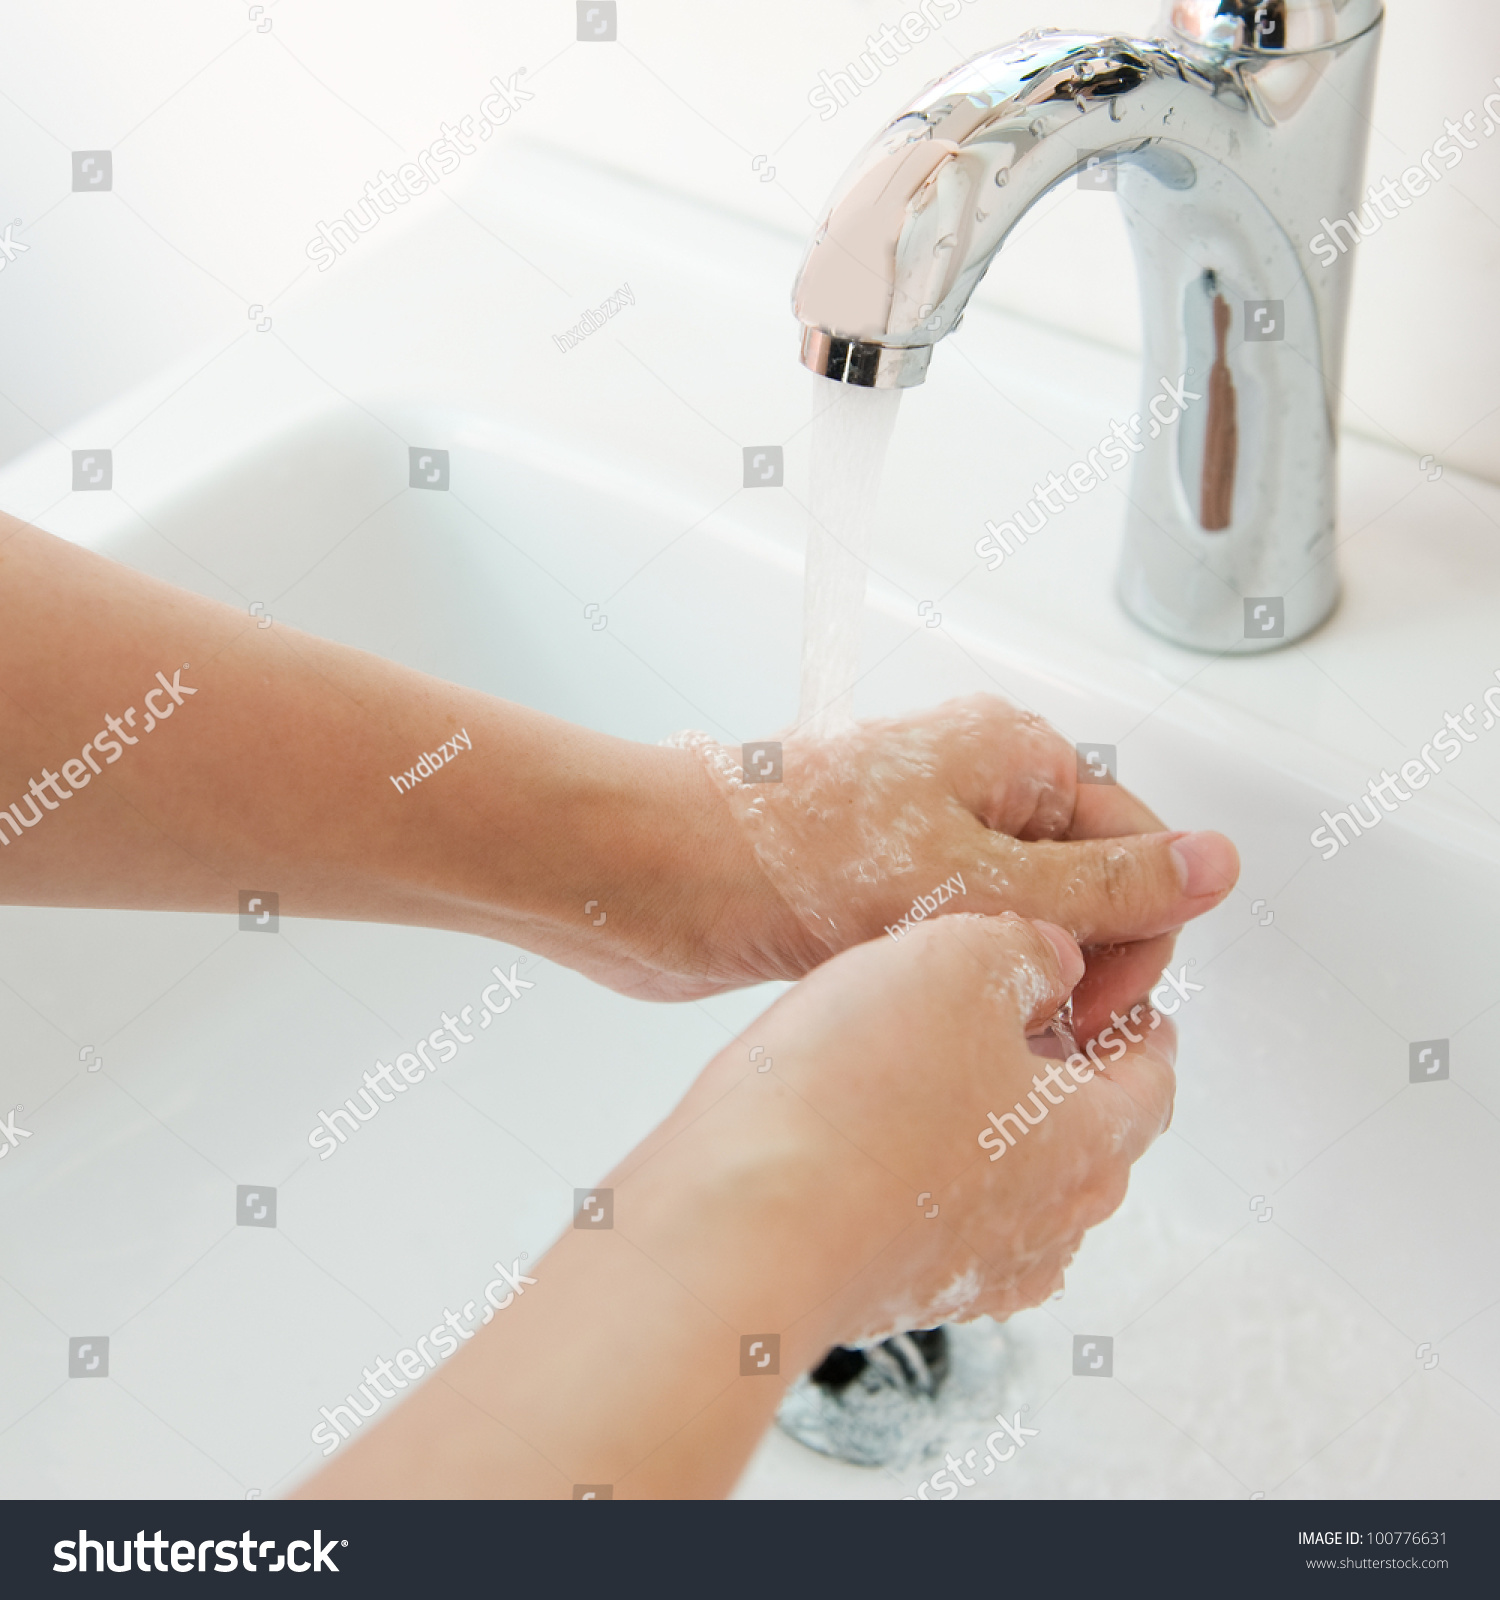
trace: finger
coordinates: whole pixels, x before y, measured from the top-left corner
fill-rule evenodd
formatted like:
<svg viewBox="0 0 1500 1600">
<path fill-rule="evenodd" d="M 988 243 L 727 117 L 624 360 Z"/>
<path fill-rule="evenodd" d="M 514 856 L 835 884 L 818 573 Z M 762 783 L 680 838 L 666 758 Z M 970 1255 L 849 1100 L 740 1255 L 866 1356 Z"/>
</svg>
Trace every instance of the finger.
<svg viewBox="0 0 1500 1600">
<path fill-rule="evenodd" d="M 937 760 L 957 799 L 988 828 L 1023 839 L 1098 839 L 1167 831 L 1164 822 L 1129 790 L 1115 784 L 1079 784 L 1076 749 L 1043 719 L 991 694 L 977 694 L 943 703 L 921 721 L 939 734 Z"/>
<path fill-rule="evenodd" d="M 1085 949 L 1086 972 L 1073 992 L 1073 1022 L 1078 1039 L 1092 1039 L 1116 1014 L 1125 1012 L 1157 985 L 1175 947 L 1175 933 L 1167 933 L 1142 941 Z"/>
<path fill-rule="evenodd" d="M 935 758 L 958 801 L 988 828 L 1020 838 L 1063 837 L 1073 812 L 1077 757 L 1073 748 L 1043 719 L 990 694 L 976 694 L 941 705 L 930 719 L 942 737 Z"/>
<path fill-rule="evenodd" d="M 1085 969 L 1084 958 L 1076 942 L 1063 928 L 1043 920 L 1029 921 L 1009 912 L 999 916 L 957 915 L 926 925 L 924 942 L 940 961 L 946 958 L 945 944 L 957 941 L 983 971 L 986 991 L 1019 1039 L 1054 1015 L 1068 998 Z"/>
<path fill-rule="evenodd" d="M 1065 926 L 1082 945 L 1137 941 L 1164 933 L 1213 908 L 1229 893 L 1238 877 L 1239 859 L 1232 842 L 1218 833 L 1156 834 L 1106 840 L 1017 842 L 995 836 L 990 845 L 1008 907 L 1025 916 L 1050 918 Z"/>
<path fill-rule="evenodd" d="M 944 731 L 942 765 L 957 798 L 988 827 L 1024 839 L 1065 838 L 1110 838 L 1165 830 L 1167 825 L 1127 789 L 1115 784 L 1079 783 L 1077 751 L 1048 722 L 992 695 L 979 694 L 941 705 L 931 720 Z"/>
<path fill-rule="evenodd" d="M 1127 789 L 1115 784 L 1083 784 L 1078 787 L 1071 823 L 1065 836 L 1072 839 L 1113 838 L 1127 835 L 1167 831 L 1166 826 L 1142 801 Z"/>
<path fill-rule="evenodd" d="M 1105 1067 L 1091 1086 L 1112 1096 L 1120 1115 L 1110 1134 L 1119 1141 L 1116 1147 L 1131 1165 L 1170 1124 L 1175 1090 L 1176 1028 L 1170 1020 L 1155 1012 L 1157 1027 L 1142 1032 L 1140 1044 L 1128 1044 L 1118 1060 L 1109 1060 L 1113 1047 L 1096 1050 Z"/>
</svg>

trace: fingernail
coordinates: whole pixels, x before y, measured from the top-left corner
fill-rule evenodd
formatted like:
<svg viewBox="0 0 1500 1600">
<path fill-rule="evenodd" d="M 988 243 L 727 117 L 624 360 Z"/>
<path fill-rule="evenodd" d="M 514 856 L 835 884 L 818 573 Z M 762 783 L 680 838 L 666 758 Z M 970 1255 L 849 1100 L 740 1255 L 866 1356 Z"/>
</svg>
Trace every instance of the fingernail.
<svg viewBox="0 0 1500 1600">
<path fill-rule="evenodd" d="M 1070 991 L 1079 981 L 1085 970 L 1084 959 L 1077 943 L 1067 931 L 1054 923 L 1038 919 L 1032 924 L 1053 946 L 1058 956 L 1063 982 Z"/>
<path fill-rule="evenodd" d="M 1178 865 L 1183 894 L 1190 899 L 1225 894 L 1237 879 L 1239 871 L 1239 857 L 1234 845 L 1223 834 L 1205 831 L 1185 834 L 1172 842 L 1171 851 Z"/>
</svg>

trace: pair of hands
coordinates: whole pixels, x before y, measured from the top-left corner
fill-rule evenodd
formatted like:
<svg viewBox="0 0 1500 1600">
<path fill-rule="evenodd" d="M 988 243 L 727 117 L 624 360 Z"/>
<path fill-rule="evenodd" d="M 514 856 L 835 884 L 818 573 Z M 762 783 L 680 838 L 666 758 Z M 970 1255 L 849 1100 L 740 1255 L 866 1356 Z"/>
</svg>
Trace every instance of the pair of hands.
<svg viewBox="0 0 1500 1600">
<path fill-rule="evenodd" d="M 1086 1228 L 1119 1203 L 1131 1160 L 1165 1123 L 1171 1100 L 1170 1028 L 1151 1031 L 1104 1075 L 1065 1094 L 996 1162 L 977 1136 L 1029 1091 L 1042 1064 L 1027 1042 L 1071 991 L 1082 1037 L 1149 991 L 1169 955 L 1173 930 L 1224 898 L 1236 874 L 1233 848 L 1215 836 L 1174 836 L 1122 788 L 1077 784 L 1074 751 L 1044 725 L 988 698 L 818 741 L 784 739 L 782 782 L 747 785 L 735 754 L 712 744 L 656 749 L 611 738 L 283 627 L 247 626 L 244 616 L 0 517 L 5 582 L 0 582 L 0 774 L 9 793 L 84 743 L 128 683 L 150 683 L 161 663 L 192 662 L 193 711 L 0 856 L 0 897 L 10 903 L 225 912 L 237 883 L 275 883 L 284 914 L 429 926 L 518 942 L 637 996 L 682 1000 L 768 979 L 802 980 L 705 1070 L 676 1112 L 618 1168 L 613 1230 L 567 1230 L 535 1270 L 538 1284 L 316 1481 L 325 1493 L 529 1494 L 606 1481 L 638 1494 L 726 1492 L 770 1419 L 777 1386 L 736 1380 L 742 1335 L 779 1331 L 784 1375 L 808 1369 L 829 1345 L 984 1311 L 1003 1315 L 1048 1293 Z M 434 738 L 464 728 L 473 752 L 409 794 L 387 781 Z M 99 623 L 59 657 L 54 638 L 77 615 Z M 245 730 L 277 729 L 276 764 Z M 920 898 L 934 901 L 930 919 L 907 918 Z"/>
<path fill-rule="evenodd" d="M 1161 977 L 1178 927 L 1223 901 L 1239 873 L 1234 847 L 1219 834 L 1174 834 L 1123 787 L 1078 784 L 1075 751 L 1044 723 L 990 696 L 953 702 L 921 717 L 862 724 L 833 741 L 785 741 L 780 783 L 745 783 L 736 752 L 699 740 L 683 741 L 696 764 L 678 773 L 727 819 L 720 856 L 704 860 L 705 904 L 676 924 L 677 933 L 608 957 L 596 976 L 654 998 L 690 998 L 762 979 L 807 977 L 704 1073 L 677 1113 L 619 1169 L 620 1185 L 733 1093 L 737 1115 L 711 1159 L 755 1167 L 755 1150 L 768 1150 L 775 1174 L 757 1188 L 809 1204 L 855 1274 L 840 1291 L 840 1342 L 982 1313 L 1004 1316 L 1053 1292 L 1085 1231 L 1121 1203 L 1130 1165 L 1170 1120 L 1176 1034 L 1164 1020 L 994 1162 L 977 1146 L 987 1118 L 1024 1098 L 1045 1065 L 1028 1042 L 1071 994 L 1080 1043 L 1132 1008 Z M 913 1200 L 926 1191 L 940 1204 L 941 1227 L 924 1221 Z M 901 923 L 920 896 L 939 904 L 932 917 Z M 774 1059 L 774 1074 L 757 1082 L 749 1048 Z"/>
</svg>

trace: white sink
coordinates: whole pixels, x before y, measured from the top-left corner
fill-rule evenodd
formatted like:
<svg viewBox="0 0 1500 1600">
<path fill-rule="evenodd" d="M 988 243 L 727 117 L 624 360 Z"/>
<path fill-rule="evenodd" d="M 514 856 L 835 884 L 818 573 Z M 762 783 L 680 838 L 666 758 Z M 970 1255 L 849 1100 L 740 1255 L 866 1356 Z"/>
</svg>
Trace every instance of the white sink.
<svg viewBox="0 0 1500 1600">
<path fill-rule="evenodd" d="M 1500 1106 L 1492 910 L 1500 893 L 1500 729 L 1397 816 L 1326 863 L 1308 842 L 1323 807 L 1342 806 L 1492 683 L 1491 632 L 1500 567 L 1484 536 L 1500 496 L 1353 441 L 1346 469 L 1348 601 L 1324 633 L 1279 657 L 1213 662 L 1140 635 L 1108 593 L 1122 500 L 1103 489 L 993 575 L 971 553 L 983 529 L 1135 407 L 1129 361 L 977 309 L 905 404 L 893 449 L 859 709 L 875 714 L 988 688 L 1043 712 L 1071 739 L 1117 743 L 1122 777 L 1175 825 L 1228 831 L 1245 860 L 1240 891 L 1180 943 L 1200 992 L 1183 1011 L 1177 1121 L 1140 1165 L 1123 1210 L 1089 1238 L 1060 1301 L 1012 1320 L 1009 1397 L 1038 1435 L 974 1495 L 1406 1496 L 1498 1494 Z M 734 742 L 773 734 L 795 711 L 806 399 L 784 300 L 798 245 L 534 155 L 466 204 L 577 299 L 542 298 L 531 269 L 460 215 L 341 266 L 197 373 L 190 367 L 82 424 L 72 447 L 113 446 L 115 494 L 67 494 L 67 451 L 52 445 L 0 473 L 0 505 L 150 572 L 296 625 L 621 735 L 651 741 L 692 725 Z M 310 1431 L 371 1363 L 478 1297 L 496 1259 L 539 1258 L 585 1188 L 667 1111 L 701 1064 L 770 1000 L 771 989 L 673 1008 L 622 999 L 535 957 L 519 969 L 536 985 L 436 1083 L 388 1109 L 326 1163 L 307 1146 L 317 1112 L 351 1094 L 372 1058 L 427 1032 L 525 953 L 429 931 L 287 920 L 273 937 L 238 931 L 236 917 L 0 910 L 0 1099 L 34 1135 L 0 1166 L 0 1494 L 214 1496 L 281 1493 L 322 1459 Z M 747 1495 L 906 1495 L 932 1467 L 880 1473 L 831 1463 L 771 1433 L 740 1486 Z M 626 280 L 638 304 L 566 356 L 549 338 Z M 788 489 L 740 489 L 742 445 L 786 444 Z M 1072 1334 L 1114 1338 L 1113 1379 L 1071 1376 Z M 408 489 L 409 445 L 450 451 L 450 491 Z M 68 1378 L 69 1338 L 109 1337 L 109 1380 Z M 235 1226 L 237 1184 L 277 1189 L 276 1229 Z M 1410 1042 L 1451 1039 L 1449 1079 L 1409 1083 Z"/>
</svg>

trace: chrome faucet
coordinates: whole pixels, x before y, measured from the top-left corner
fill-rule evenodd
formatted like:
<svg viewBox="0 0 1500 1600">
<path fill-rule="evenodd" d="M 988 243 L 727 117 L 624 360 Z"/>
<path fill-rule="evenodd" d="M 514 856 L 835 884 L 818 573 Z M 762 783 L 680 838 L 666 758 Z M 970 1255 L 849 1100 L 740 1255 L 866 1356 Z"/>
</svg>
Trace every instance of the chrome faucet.
<svg viewBox="0 0 1500 1600">
<path fill-rule="evenodd" d="M 1168 0 L 1160 38 L 1148 40 L 1040 31 L 976 59 L 929 86 L 867 145 L 838 188 L 806 254 L 794 294 L 805 366 L 831 379 L 872 388 L 922 383 L 935 344 L 958 325 L 971 293 L 1016 224 L 1042 195 L 1075 174 L 1117 191 L 1138 261 L 1144 324 L 1143 416 L 1166 382 L 1192 395 L 1176 424 L 1128 438 L 1136 460 L 1118 588 L 1124 607 L 1150 630 L 1195 649 L 1241 653 L 1273 649 L 1314 629 L 1337 603 L 1335 459 L 1343 348 L 1354 252 L 1329 235 L 1359 203 L 1383 0 Z"/>
</svg>

